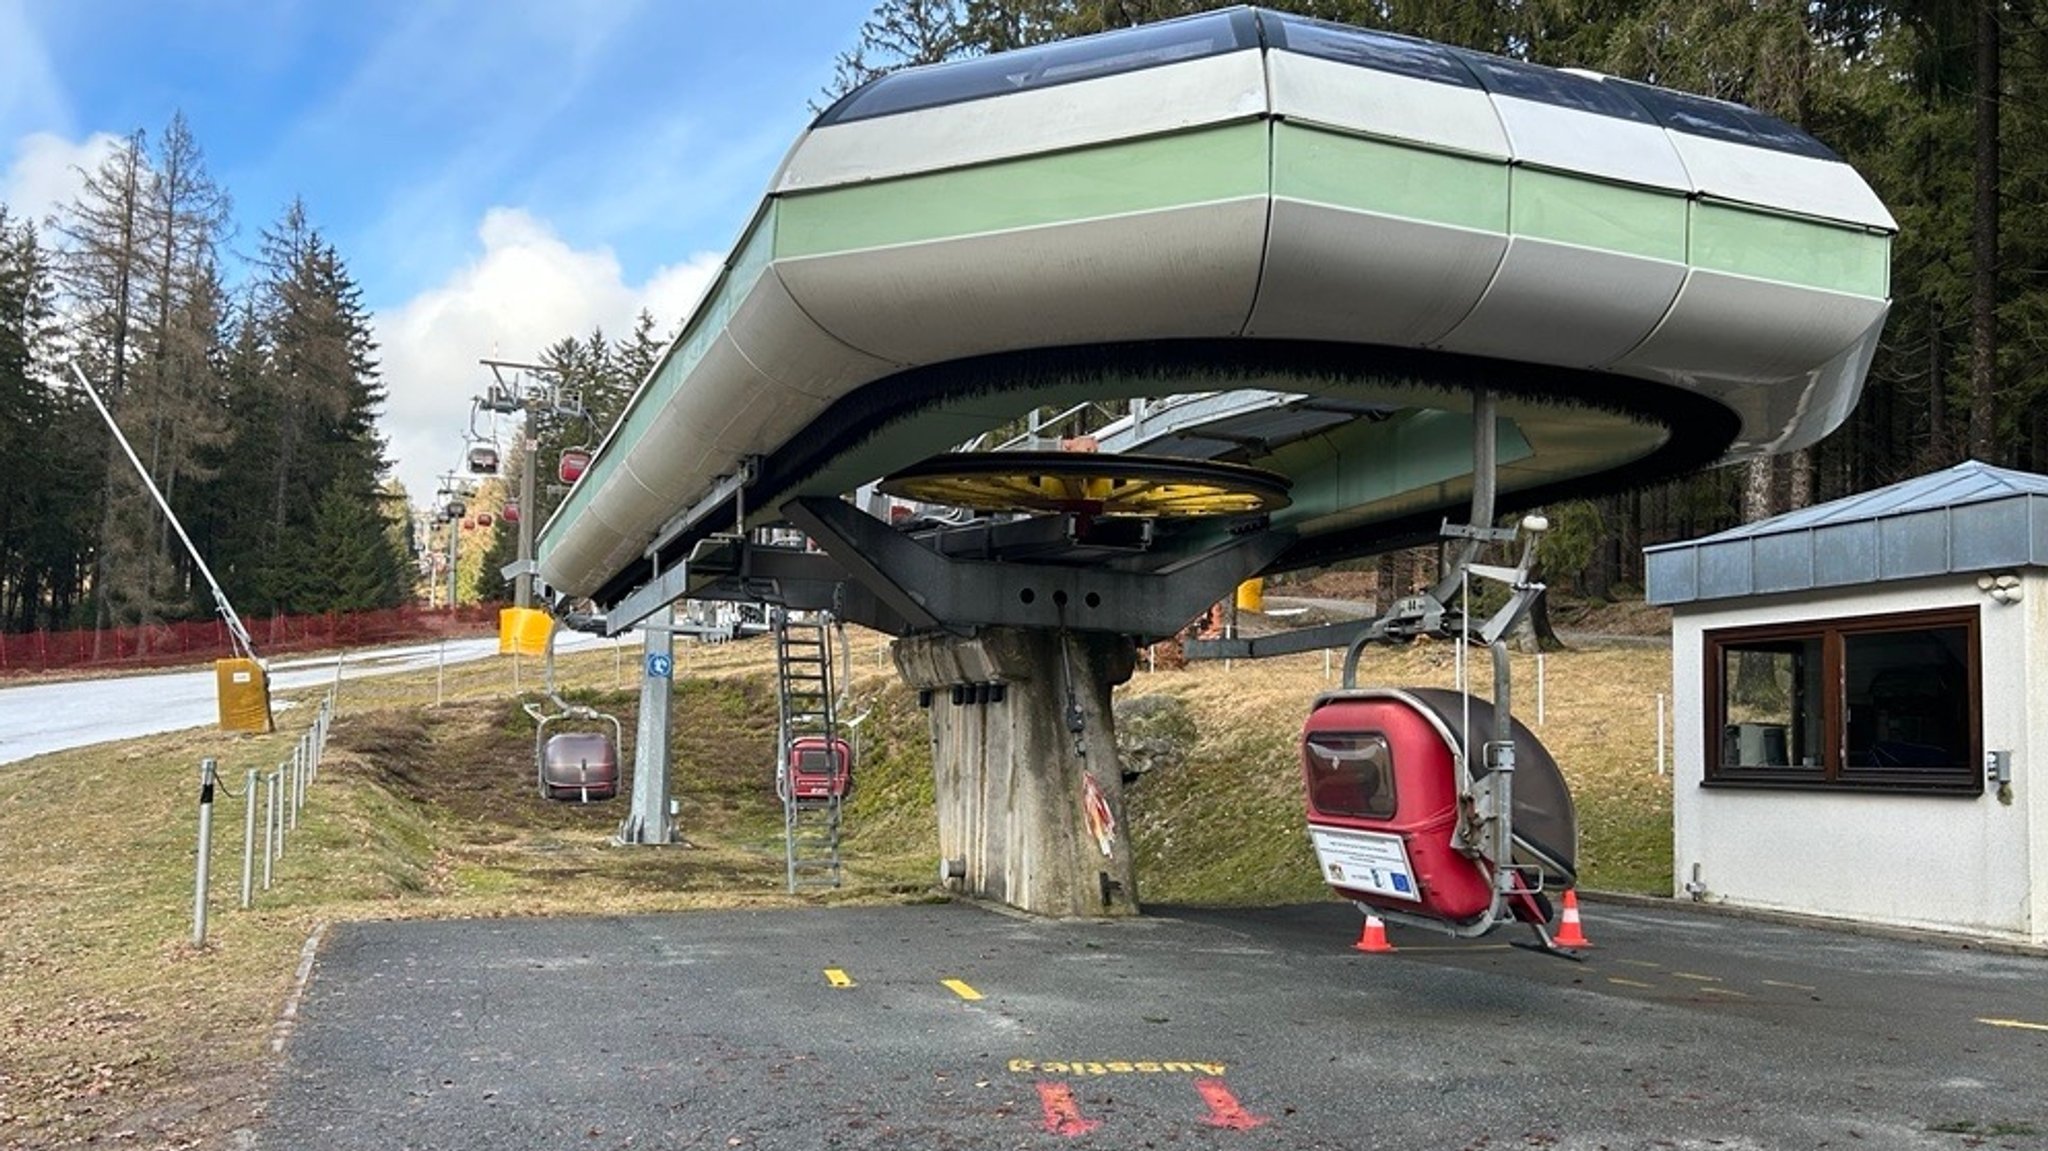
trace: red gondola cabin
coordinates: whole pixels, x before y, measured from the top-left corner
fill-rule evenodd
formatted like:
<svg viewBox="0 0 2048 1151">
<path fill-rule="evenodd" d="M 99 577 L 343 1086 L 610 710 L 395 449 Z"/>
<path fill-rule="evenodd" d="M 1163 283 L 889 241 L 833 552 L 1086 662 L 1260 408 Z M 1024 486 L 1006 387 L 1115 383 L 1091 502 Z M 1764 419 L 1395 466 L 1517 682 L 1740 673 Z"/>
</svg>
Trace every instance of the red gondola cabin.
<svg viewBox="0 0 2048 1151">
<path fill-rule="evenodd" d="M 572 485 L 580 479 L 590 463 L 591 455 L 588 451 L 576 448 L 563 450 L 558 461 L 558 478 L 562 484 Z"/>
</svg>

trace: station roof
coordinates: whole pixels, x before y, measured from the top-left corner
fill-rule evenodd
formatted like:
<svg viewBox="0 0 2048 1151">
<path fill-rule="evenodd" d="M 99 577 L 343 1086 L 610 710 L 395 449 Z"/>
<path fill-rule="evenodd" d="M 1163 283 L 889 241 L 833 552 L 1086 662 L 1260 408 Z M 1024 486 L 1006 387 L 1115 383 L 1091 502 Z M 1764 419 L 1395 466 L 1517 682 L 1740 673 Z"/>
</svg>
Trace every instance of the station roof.
<svg viewBox="0 0 2048 1151">
<path fill-rule="evenodd" d="M 1646 548 L 1647 599 L 1654 604 L 1665 605 L 1842 587 L 2027 566 L 2048 566 L 2048 476 L 2003 469 L 1971 460 L 1940 471 L 1867 492 L 1749 524 L 1697 540 Z"/>
</svg>

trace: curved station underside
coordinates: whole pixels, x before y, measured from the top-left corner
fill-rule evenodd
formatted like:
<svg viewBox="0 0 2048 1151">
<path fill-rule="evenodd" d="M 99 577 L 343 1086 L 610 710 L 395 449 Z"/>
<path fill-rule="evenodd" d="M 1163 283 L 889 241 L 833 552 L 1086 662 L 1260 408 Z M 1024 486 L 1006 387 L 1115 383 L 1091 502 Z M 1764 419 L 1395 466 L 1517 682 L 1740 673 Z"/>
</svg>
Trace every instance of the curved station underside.
<svg viewBox="0 0 2048 1151">
<path fill-rule="evenodd" d="M 1495 397 L 1499 502 L 1508 508 L 1814 443 L 1854 405 L 1887 308 L 1891 216 L 1852 169 L 1802 131 L 1738 106 L 1585 73 L 1553 70 L 1402 37 L 1243 8 L 883 77 L 844 97 L 798 139 L 730 259 L 539 540 L 538 573 L 556 591 L 611 606 L 673 570 L 714 536 L 778 522 L 798 503 L 815 508 L 1048 406 L 1098 401 L 1131 413 L 1099 435 L 1103 448 L 1251 466 L 1288 480 L 1288 501 L 1253 518 L 1161 521 L 1146 548 L 1070 549 L 1064 562 L 1156 567 L 1252 531 L 1275 537 L 1256 562 L 1265 571 L 1307 566 L 1425 539 L 1472 493 L 1475 392 Z"/>
</svg>

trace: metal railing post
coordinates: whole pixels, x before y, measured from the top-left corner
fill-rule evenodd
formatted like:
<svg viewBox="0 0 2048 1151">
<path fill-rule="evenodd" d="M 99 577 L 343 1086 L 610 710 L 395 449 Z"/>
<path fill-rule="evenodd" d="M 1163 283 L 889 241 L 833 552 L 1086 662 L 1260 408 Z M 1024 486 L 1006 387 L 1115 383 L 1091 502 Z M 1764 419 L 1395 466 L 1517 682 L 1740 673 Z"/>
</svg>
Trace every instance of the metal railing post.
<svg viewBox="0 0 2048 1151">
<path fill-rule="evenodd" d="M 202 759 L 197 861 L 195 886 L 193 932 L 193 947 L 204 947 L 207 927 L 207 913 L 216 761 L 211 758 Z"/>
<path fill-rule="evenodd" d="M 249 768 L 245 777 L 245 827 L 240 906 L 244 909 L 252 907 L 256 807 L 259 773 L 257 768 Z"/>
<path fill-rule="evenodd" d="M 277 784 L 277 772 L 264 777 L 265 804 L 263 890 L 271 890 L 273 879 L 273 864 L 279 852 L 276 830 Z"/>
</svg>

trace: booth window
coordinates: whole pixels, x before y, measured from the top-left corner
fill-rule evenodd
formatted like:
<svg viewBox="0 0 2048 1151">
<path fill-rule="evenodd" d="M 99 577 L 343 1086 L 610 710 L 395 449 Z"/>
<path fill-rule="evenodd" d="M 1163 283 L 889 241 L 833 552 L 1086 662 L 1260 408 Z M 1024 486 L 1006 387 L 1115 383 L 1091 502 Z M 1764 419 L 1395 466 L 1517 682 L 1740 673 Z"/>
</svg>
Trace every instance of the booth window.
<svg viewBox="0 0 2048 1151">
<path fill-rule="evenodd" d="M 1981 795 L 1981 691 L 1977 611 L 1970 608 L 1710 631 L 1705 638 L 1708 733 L 1706 783 L 1711 786 L 1843 788 L 1937 794 Z"/>
<path fill-rule="evenodd" d="M 1321 732 L 1309 736 L 1303 748 L 1307 760 L 1311 805 L 1319 815 L 1390 819 L 1396 810 L 1390 748 L 1386 737 L 1378 732 L 1358 733 Z"/>
</svg>

